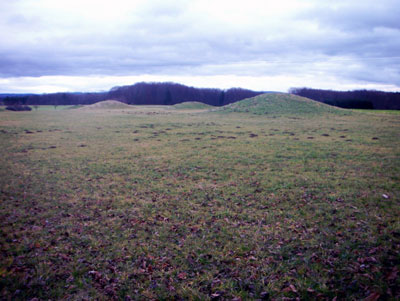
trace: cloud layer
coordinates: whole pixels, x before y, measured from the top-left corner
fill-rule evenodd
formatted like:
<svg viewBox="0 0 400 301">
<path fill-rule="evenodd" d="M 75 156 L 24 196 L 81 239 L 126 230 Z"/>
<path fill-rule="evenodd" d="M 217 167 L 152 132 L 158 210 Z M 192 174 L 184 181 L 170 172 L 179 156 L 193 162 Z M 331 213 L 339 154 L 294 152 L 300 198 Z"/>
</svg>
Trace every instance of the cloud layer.
<svg viewBox="0 0 400 301">
<path fill-rule="evenodd" d="M 69 90 L 92 90 L 99 87 L 93 84 L 93 79 L 102 77 L 103 88 L 107 89 L 119 79 L 124 83 L 128 79 L 174 79 L 180 82 L 195 85 L 200 82 L 219 87 L 239 86 L 264 90 L 284 90 L 294 85 L 341 89 L 363 87 L 390 90 L 400 90 L 400 23 L 397 19 L 400 14 L 400 4 L 393 0 L 372 1 L 340 0 L 336 1 L 296 0 L 264 1 L 250 0 L 246 1 L 204 0 L 111 1 L 89 0 L 16 0 L 0 2 L 0 91 L 14 89 L 47 92 L 54 89 Z M 87 78 L 87 86 L 77 85 L 83 78 Z M 57 85 L 59 79 L 63 79 L 69 84 Z"/>
</svg>

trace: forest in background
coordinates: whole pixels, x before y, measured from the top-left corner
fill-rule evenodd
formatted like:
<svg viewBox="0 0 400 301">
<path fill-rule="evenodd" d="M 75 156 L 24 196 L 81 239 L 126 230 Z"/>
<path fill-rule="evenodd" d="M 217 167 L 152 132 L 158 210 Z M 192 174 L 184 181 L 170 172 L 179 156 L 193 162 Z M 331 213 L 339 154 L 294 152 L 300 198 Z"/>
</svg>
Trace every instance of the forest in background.
<svg viewBox="0 0 400 301">
<path fill-rule="evenodd" d="M 196 101 L 215 106 L 221 106 L 264 93 L 238 88 L 233 88 L 226 90 L 206 88 L 196 88 L 174 83 L 147 83 L 143 82 L 132 85 L 115 87 L 106 92 L 88 93 L 60 93 L 42 94 L 20 95 L 3 95 L 1 100 L 6 105 L 86 105 L 109 99 L 117 100 L 128 104 L 137 105 L 173 105 L 179 103 L 191 101 Z"/>
<path fill-rule="evenodd" d="M 344 108 L 365 109 L 396 110 L 400 109 L 400 92 L 387 92 L 372 90 L 337 91 L 331 90 L 326 90 L 307 88 L 291 88 L 289 92 L 296 95 L 305 97 L 331 105 Z"/>
<path fill-rule="evenodd" d="M 259 95 L 267 92 L 255 91 L 239 88 L 233 88 L 226 90 L 207 88 L 197 88 L 169 82 L 164 83 L 150 82 L 152 83 L 141 82 L 133 85 L 123 86 L 117 86 L 106 92 L 74 93 L 24 94 L 0 94 L 0 103 L 9 106 L 50 105 L 86 105 L 109 99 L 114 99 L 128 104 L 139 105 L 173 105 L 179 103 L 191 101 L 196 101 L 215 106 L 221 106 Z M 340 91 L 305 88 L 291 88 L 288 92 L 296 95 L 306 97 L 316 101 L 343 108 L 396 110 L 400 109 L 400 92 L 387 92 L 371 90 Z"/>
</svg>

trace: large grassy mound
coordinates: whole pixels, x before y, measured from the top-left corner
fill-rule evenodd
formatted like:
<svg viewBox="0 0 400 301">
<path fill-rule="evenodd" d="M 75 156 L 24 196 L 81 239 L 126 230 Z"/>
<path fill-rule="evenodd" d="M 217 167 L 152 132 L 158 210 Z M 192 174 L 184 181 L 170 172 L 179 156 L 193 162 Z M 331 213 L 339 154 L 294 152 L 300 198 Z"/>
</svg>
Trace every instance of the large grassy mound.
<svg viewBox="0 0 400 301">
<path fill-rule="evenodd" d="M 107 100 L 99 102 L 86 106 L 81 109 L 120 109 L 131 108 L 131 106 L 127 104 L 123 103 L 119 101 L 113 100 Z"/>
<path fill-rule="evenodd" d="M 294 115 L 310 114 L 333 113 L 343 114 L 347 111 L 337 108 L 306 98 L 286 93 L 269 93 L 256 96 L 257 97 L 250 98 L 231 104 L 225 106 L 221 109 L 231 112 L 246 112 L 261 115 L 268 114 L 279 115 L 296 114 Z"/>
<path fill-rule="evenodd" d="M 176 103 L 173 107 L 177 109 L 182 109 L 187 110 L 191 109 L 196 110 L 200 110 L 213 108 L 213 106 L 204 103 L 198 102 L 192 101 L 194 102 L 185 102 L 177 104 Z"/>
</svg>

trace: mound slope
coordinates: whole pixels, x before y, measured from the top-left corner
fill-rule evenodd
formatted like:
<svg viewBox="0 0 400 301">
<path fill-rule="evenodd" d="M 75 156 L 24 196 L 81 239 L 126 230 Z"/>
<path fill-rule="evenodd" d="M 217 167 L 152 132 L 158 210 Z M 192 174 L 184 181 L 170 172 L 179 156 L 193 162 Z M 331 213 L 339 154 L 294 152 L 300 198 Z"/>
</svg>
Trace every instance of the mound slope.
<svg viewBox="0 0 400 301">
<path fill-rule="evenodd" d="M 194 102 L 185 102 L 177 104 L 176 103 L 173 107 L 177 109 L 193 109 L 197 110 L 202 109 L 208 109 L 213 108 L 213 106 L 200 102 L 192 101 Z"/>
<path fill-rule="evenodd" d="M 80 109 L 120 109 L 131 108 L 131 106 L 125 103 L 119 101 L 113 100 L 107 100 L 99 102 L 86 106 Z"/>
<path fill-rule="evenodd" d="M 344 114 L 344 110 L 321 103 L 307 98 L 285 93 L 268 93 L 227 105 L 222 108 L 222 110 L 230 112 L 245 112 L 262 115 L 266 114 L 283 115 L 310 115 L 326 113 Z"/>
</svg>

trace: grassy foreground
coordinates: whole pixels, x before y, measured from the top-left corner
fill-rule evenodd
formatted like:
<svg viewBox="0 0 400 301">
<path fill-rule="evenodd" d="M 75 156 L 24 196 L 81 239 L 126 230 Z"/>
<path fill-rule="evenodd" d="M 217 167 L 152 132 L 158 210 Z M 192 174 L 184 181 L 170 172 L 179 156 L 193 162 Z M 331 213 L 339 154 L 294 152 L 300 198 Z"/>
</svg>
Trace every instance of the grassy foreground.
<svg viewBox="0 0 400 301">
<path fill-rule="evenodd" d="M 302 105 L 295 111 L 273 114 L 253 101 L 249 107 L 244 102 L 224 110 L 211 112 L 175 108 L 147 107 L 127 109 L 86 109 L 19 112 L 0 112 L 0 297 L 5 300 L 56 299 L 72 300 L 190 299 L 206 300 L 287 299 L 383 300 L 399 298 L 400 238 L 400 115 L 372 114 L 319 108 L 315 111 Z"/>
</svg>

